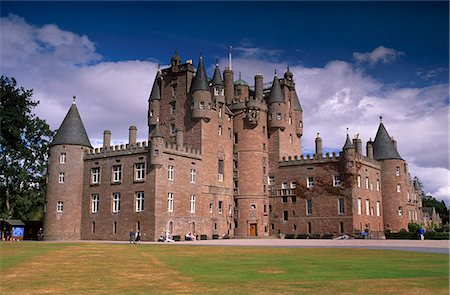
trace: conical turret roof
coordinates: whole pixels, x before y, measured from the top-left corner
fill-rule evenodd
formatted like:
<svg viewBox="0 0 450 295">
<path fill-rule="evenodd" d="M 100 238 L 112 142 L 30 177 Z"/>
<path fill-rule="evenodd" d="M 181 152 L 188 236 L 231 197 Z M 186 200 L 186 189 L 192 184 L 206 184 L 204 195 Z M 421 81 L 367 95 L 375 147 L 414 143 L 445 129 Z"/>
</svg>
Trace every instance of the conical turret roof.
<svg viewBox="0 0 450 295">
<path fill-rule="evenodd" d="M 161 138 L 163 137 L 162 133 L 160 129 L 159 118 L 157 118 L 157 122 L 155 127 L 152 131 L 150 135 L 150 138 L 157 138 L 157 137 Z"/>
<path fill-rule="evenodd" d="M 197 90 L 209 90 L 208 81 L 204 67 L 203 62 L 202 56 L 200 56 L 200 58 L 196 74 L 194 78 L 193 79 L 191 86 L 191 93 Z"/>
<path fill-rule="evenodd" d="M 354 149 L 355 148 L 351 140 L 350 139 L 349 135 L 347 134 L 345 145 L 343 146 L 343 150 L 352 149 Z"/>
<path fill-rule="evenodd" d="M 280 84 L 280 83 L 276 75 L 275 74 L 274 79 L 272 85 L 270 94 L 269 99 L 269 103 L 284 103 L 284 99 Z"/>
<path fill-rule="evenodd" d="M 160 86 L 160 76 L 161 78 L 160 70 L 158 69 L 153 85 L 149 99 L 149 101 L 154 100 L 159 100 L 161 99 Z"/>
<path fill-rule="evenodd" d="M 294 110 L 302 111 L 302 109 L 301 105 L 299 101 L 299 99 L 296 93 L 295 88 L 294 91 L 294 98 L 293 100 Z"/>
<path fill-rule="evenodd" d="M 218 64 L 216 64 L 216 65 L 213 77 L 211 82 L 212 82 L 213 85 L 223 85 L 223 82 L 221 74 L 219 68 Z"/>
<path fill-rule="evenodd" d="M 373 155 L 376 160 L 397 159 L 402 159 L 397 150 L 383 123 L 381 121 L 373 144 Z"/>
<path fill-rule="evenodd" d="M 74 101 L 56 134 L 50 146 L 59 145 L 77 145 L 84 146 L 92 148 L 88 137 L 80 116 Z"/>
</svg>

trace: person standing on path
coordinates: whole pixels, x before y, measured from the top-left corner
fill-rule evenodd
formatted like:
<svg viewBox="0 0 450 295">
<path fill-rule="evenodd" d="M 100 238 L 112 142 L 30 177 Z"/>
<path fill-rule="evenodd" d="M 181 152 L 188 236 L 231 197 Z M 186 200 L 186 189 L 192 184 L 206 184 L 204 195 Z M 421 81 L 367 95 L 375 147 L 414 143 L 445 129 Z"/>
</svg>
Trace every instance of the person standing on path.
<svg viewBox="0 0 450 295">
<path fill-rule="evenodd" d="M 421 228 L 420 226 L 419 232 L 421 240 L 424 240 L 424 237 L 425 231 L 422 226 Z"/>
<path fill-rule="evenodd" d="M 129 235 L 129 240 L 130 244 L 133 243 L 135 243 L 134 236 L 133 228 L 132 230 L 131 228 Z"/>
</svg>

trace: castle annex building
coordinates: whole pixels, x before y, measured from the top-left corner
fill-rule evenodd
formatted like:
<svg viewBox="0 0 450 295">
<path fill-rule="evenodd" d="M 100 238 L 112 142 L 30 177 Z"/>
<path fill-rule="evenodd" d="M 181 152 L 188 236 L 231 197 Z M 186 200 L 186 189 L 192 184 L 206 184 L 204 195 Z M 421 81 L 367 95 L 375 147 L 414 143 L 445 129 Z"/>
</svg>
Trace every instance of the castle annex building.
<svg viewBox="0 0 450 295">
<path fill-rule="evenodd" d="M 395 142 L 381 121 L 374 141 L 367 142 L 364 156 L 361 139 L 347 137 L 340 153 L 322 153 L 322 138 L 317 134 L 315 155 L 302 155 L 303 111 L 297 96 L 293 75 L 288 69 L 282 78 L 275 76 L 266 88 L 261 74 L 255 75 L 253 87 L 239 77 L 236 81 L 230 64 L 222 73 L 217 64 L 211 79 L 207 76 L 201 56 L 196 70 L 190 60 L 183 64 L 177 53 L 172 58 L 170 67 L 158 71 L 148 101 L 148 142 L 136 142 L 137 134 L 136 126 L 129 127 L 129 144 L 111 146 L 111 131 L 105 130 L 103 148 L 92 148 L 75 103 L 70 108 L 51 145 L 48 170 L 47 208 L 44 223 L 45 239 L 71 239 L 126 240 L 130 229 L 141 231 L 142 240 L 153 241 L 166 233 L 183 236 L 187 233 L 211 237 L 265 237 L 278 234 L 311 235 L 354 235 L 364 231 L 374 238 L 382 237 L 385 230 L 397 231 L 408 228 L 408 222 L 421 222 L 421 191 L 419 183 L 411 180 L 406 161 L 400 156 Z"/>
</svg>

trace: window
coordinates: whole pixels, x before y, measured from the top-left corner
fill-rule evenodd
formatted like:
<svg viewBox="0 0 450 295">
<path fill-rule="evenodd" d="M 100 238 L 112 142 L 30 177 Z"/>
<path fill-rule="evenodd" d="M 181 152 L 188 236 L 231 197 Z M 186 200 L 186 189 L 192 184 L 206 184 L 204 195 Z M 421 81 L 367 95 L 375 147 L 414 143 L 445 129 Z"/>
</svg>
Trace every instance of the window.
<svg viewBox="0 0 450 295">
<path fill-rule="evenodd" d="M 199 103 L 199 109 L 204 109 L 205 108 L 205 104 L 203 101 Z"/>
<path fill-rule="evenodd" d="M 218 204 L 218 213 L 221 214 L 222 214 L 223 208 L 223 201 L 219 201 Z"/>
<path fill-rule="evenodd" d="M 358 188 L 361 188 L 361 177 L 359 174 L 357 177 L 357 184 Z"/>
<path fill-rule="evenodd" d="M 377 201 L 376 204 L 376 212 L 377 216 L 381 216 L 380 207 L 380 201 Z"/>
<path fill-rule="evenodd" d="M 121 212 L 120 211 L 120 193 L 113 193 L 113 209 L 112 207 L 113 213 Z"/>
<path fill-rule="evenodd" d="M 191 195 L 190 198 L 190 213 L 195 213 L 196 209 L 196 204 L 195 195 Z"/>
<path fill-rule="evenodd" d="M 113 166 L 113 179 L 112 179 L 114 183 L 118 183 L 121 182 L 122 173 L 121 169 L 121 165 L 117 165 Z"/>
<path fill-rule="evenodd" d="M 174 204 L 174 194 L 172 193 L 168 193 L 167 210 L 167 212 L 173 212 Z"/>
<path fill-rule="evenodd" d="M 231 138 L 231 128 L 228 128 L 227 131 L 227 137 L 230 138 Z"/>
<path fill-rule="evenodd" d="M 222 118 L 223 110 L 222 106 L 221 108 L 220 106 L 218 109 L 218 117 L 221 118 Z"/>
<path fill-rule="evenodd" d="M 275 181 L 275 177 L 273 176 L 269 176 L 268 179 L 268 185 L 274 185 Z"/>
<path fill-rule="evenodd" d="M 65 176 L 64 172 L 60 172 L 59 175 L 58 182 L 60 183 L 64 183 L 65 177 Z"/>
<path fill-rule="evenodd" d="M 361 198 L 358 198 L 357 201 L 357 209 L 358 215 L 361 215 L 362 211 L 362 203 Z"/>
<path fill-rule="evenodd" d="M 174 166 L 170 165 L 168 165 L 168 180 L 172 180 L 173 182 L 174 178 Z"/>
<path fill-rule="evenodd" d="M 293 141 L 293 137 L 291 133 L 289 136 L 289 141 L 292 145 Z"/>
<path fill-rule="evenodd" d="M 365 189 L 368 190 L 369 188 L 369 179 L 367 176 L 365 179 Z"/>
<path fill-rule="evenodd" d="M 234 133 L 234 144 L 238 144 L 238 133 Z"/>
<path fill-rule="evenodd" d="M 287 182 L 283 182 L 282 185 L 282 189 L 287 189 L 288 187 L 288 183 Z"/>
<path fill-rule="evenodd" d="M 91 199 L 91 213 L 98 213 L 99 209 L 99 195 L 97 194 L 92 194 Z"/>
<path fill-rule="evenodd" d="M 289 125 L 292 125 L 292 117 L 290 114 L 288 119 Z"/>
<path fill-rule="evenodd" d="M 136 192 L 135 195 L 135 204 L 136 212 L 142 212 L 144 209 L 144 192 Z"/>
<path fill-rule="evenodd" d="M 336 187 L 337 187 L 341 186 L 341 180 L 339 175 L 334 175 L 333 178 L 333 186 Z"/>
<path fill-rule="evenodd" d="M 338 201 L 338 213 L 340 214 L 344 214 L 345 212 L 345 199 L 343 198 L 339 198 Z"/>
<path fill-rule="evenodd" d="M 263 150 L 266 150 L 266 143 L 263 143 L 262 146 Z"/>
<path fill-rule="evenodd" d="M 170 134 L 171 136 L 175 136 L 176 134 L 176 129 L 175 124 L 170 124 Z"/>
<path fill-rule="evenodd" d="M 399 216 L 403 216 L 403 208 L 400 206 L 398 209 L 398 214 Z"/>
<path fill-rule="evenodd" d="M 218 127 L 218 135 L 221 136 L 222 134 L 222 127 L 220 124 Z"/>
<path fill-rule="evenodd" d="M 218 161 L 218 179 L 219 181 L 223 181 L 224 177 L 224 161 L 220 159 Z"/>
<path fill-rule="evenodd" d="M 307 215 L 312 215 L 312 199 L 308 199 L 306 200 L 307 202 Z"/>
<path fill-rule="evenodd" d="M 219 95 L 219 88 L 218 87 L 214 87 L 214 95 L 217 96 Z"/>
<path fill-rule="evenodd" d="M 379 179 L 377 179 L 376 184 L 376 191 L 380 191 L 380 183 Z"/>
<path fill-rule="evenodd" d="M 60 164 L 65 164 L 66 162 L 66 153 L 61 153 L 60 156 Z"/>
<path fill-rule="evenodd" d="M 177 103 L 174 102 L 170 103 L 170 114 L 173 115 L 175 114 L 176 110 L 176 104 Z"/>
<path fill-rule="evenodd" d="M 113 223 L 113 234 L 117 234 L 117 223 L 115 220 Z"/>
<path fill-rule="evenodd" d="M 211 214 L 213 211 L 213 204 L 211 200 L 210 203 L 210 207 L 209 205 L 210 211 Z"/>
<path fill-rule="evenodd" d="M 397 166 L 396 169 L 396 176 L 400 176 L 400 167 Z"/>
<path fill-rule="evenodd" d="M 177 93 L 177 90 L 176 85 L 174 85 L 171 87 L 172 97 L 176 97 Z"/>
<path fill-rule="evenodd" d="M 282 197 L 283 203 L 287 203 L 288 198 L 286 197 L 288 196 L 284 196 Z"/>
<path fill-rule="evenodd" d="M 401 192 L 401 185 L 399 184 L 397 184 L 396 189 L 397 192 Z"/>
<path fill-rule="evenodd" d="M 282 114 L 281 113 L 277 113 L 277 118 L 276 116 L 277 120 L 282 120 Z"/>
<path fill-rule="evenodd" d="M 150 110 L 149 115 L 151 117 L 153 117 L 153 110 Z"/>
<path fill-rule="evenodd" d="M 195 183 L 196 181 L 196 171 L 195 169 L 191 169 L 190 174 L 190 183 Z"/>
<path fill-rule="evenodd" d="M 307 178 L 307 188 L 313 188 L 314 186 L 314 178 L 311 176 Z"/>
<path fill-rule="evenodd" d="M 64 206 L 64 205 L 63 201 L 58 201 L 57 203 L 57 207 L 56 211 L 59 213 L 63 212 Z"/>
<path fill-rule="evenodd" d="M 296 196 L 292 196 L 291 199 L 292 203 L 296 203 L 297 201 L 297 197 Z"/>
<path fill-rule="evenodd" d="M 370 215 L 370 200 L 368 199 L 366 199 L 366 215 Z"/>
<path fill-rule="evenodd" d="M 310 234 L 312 233 L 312 227 L 311 222 L 308 222 L 307 225 L 307 233 Z"/>
<path fill-rule="evenodd" d="M 143 163 L 139 163 L 135 164 L 135 180 L 138 181 L 143 181 L 145 176 L 145 164 Z"/>
<path fill-rule="evenodd" d="M 98 167 L 96 167 L 91 169 L 91 183 L 94 184 L 98 184 L 100 181 L 100 168 Z"/>
<path fill-rule="evenodd" d="M 339 226 L 339 230 L 342 235 L 344 232 L 344 223 L 342 222 L 340 222 Z"/>
<path fill-rule="evenodd" d="M 373 182 L 370 182 L 370 190 L 373 191 Z"/>
<path fill-rule="evenodd" d="M 284 211 L 283 214 L 283 219 L 284 221 L 288 221 L 288 211 Z"/>
</svg>

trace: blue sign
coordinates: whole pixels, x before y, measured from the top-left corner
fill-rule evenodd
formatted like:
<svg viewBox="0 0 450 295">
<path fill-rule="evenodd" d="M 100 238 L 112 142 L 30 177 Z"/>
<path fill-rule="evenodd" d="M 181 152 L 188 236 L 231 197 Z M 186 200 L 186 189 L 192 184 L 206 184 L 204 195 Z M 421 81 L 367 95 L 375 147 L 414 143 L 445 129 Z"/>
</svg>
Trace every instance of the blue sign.
<svg viewBox="0 0 450 295">
<path fill-rule="evenodd" d="M 13 227 L 13 232 L 12 236 L 15 237 L 23 237 L 24 235 L 24 227 Z"/>
</svg>

